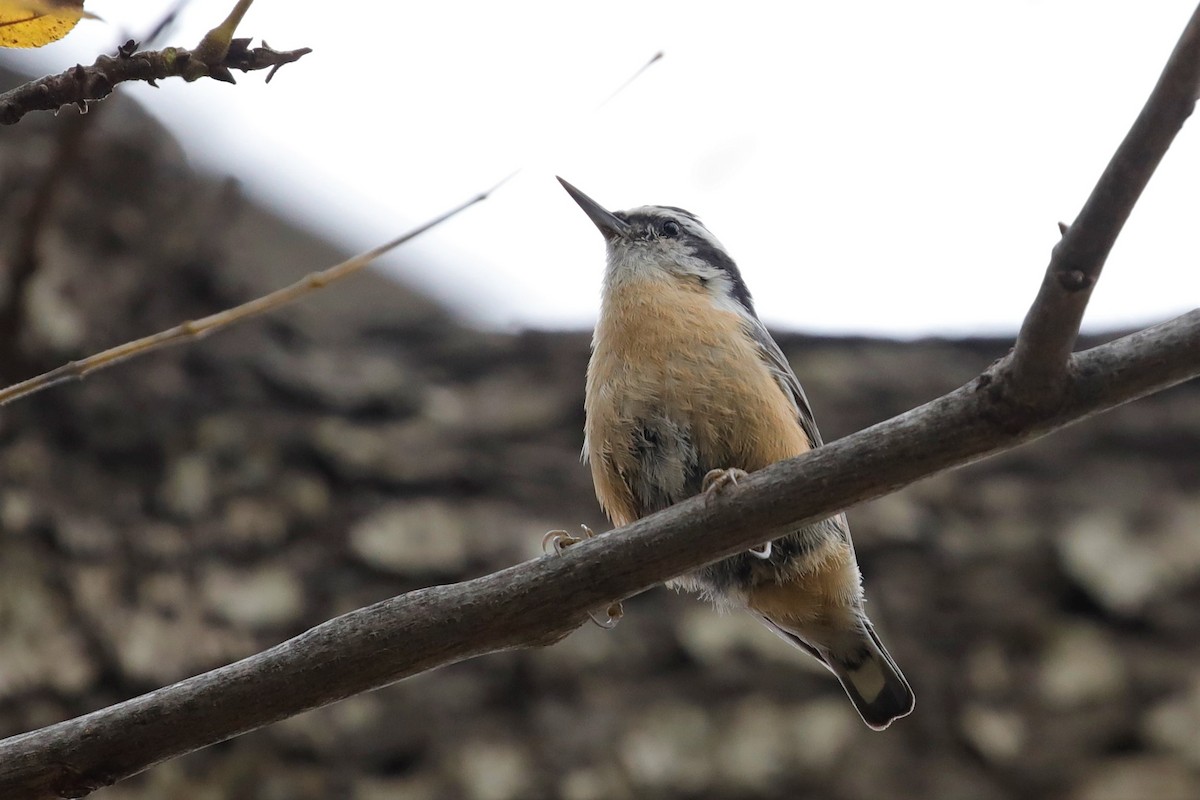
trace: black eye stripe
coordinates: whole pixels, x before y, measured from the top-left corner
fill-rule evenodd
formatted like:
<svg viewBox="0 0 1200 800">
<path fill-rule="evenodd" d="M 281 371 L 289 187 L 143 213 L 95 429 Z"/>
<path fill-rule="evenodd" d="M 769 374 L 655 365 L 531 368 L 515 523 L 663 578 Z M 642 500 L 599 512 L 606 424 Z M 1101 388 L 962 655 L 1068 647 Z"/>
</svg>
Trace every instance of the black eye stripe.
<svg viewBox="0 0 1200 800">
<path fill-rule="evenodd" d="M 627 222 L 632 226 L 649 234 L 675 238 L 683 234 L 689 237 L 694 236 L 680 221 L 661 214 L 619 212 L 614 215 Z M 689 219 L 695 219 L 689 214 L 681 214 L 680 216 Z"/>
<path fill-rule="evenodd" d="M 732 298 L 736 301 L 752 315 L 755 314 L 752 298 L 736 264 L 724 251 L 711 245 L 708 241 L 696 236 L 689 236 L 687 240 L 693 256 L 718 269 L 726 275 L 730 282 Z"/>
<path fill-rule="evenodd" d="M 755 315 L 752 298 L 736 264 L 728 254 L 703 234 L 706 230 L 696 215 L 683 209 L 667 206 L 649 206 L 638 210 L 621 212 L 615 214 L 638 230 L 638 238 L 646 239 L 660 236 L 677 240 L 696 258 L 717 269 L 730 281 L 730 296 L 751 315 Z M 670 235 L 664 233 L 664 227 L 668 222 L 679 227 L 678 233 Z"/>
</svg>

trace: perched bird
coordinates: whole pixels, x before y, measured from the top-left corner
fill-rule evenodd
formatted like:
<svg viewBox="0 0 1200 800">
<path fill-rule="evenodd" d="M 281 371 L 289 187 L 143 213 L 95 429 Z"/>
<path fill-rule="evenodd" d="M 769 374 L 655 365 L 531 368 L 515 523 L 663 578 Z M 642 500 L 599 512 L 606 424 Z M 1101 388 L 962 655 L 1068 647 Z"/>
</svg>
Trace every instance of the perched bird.
<svg viewBox="0 0 1200 800">
<path fill-rule="evenodd" d="M 806 396 L 782 352 L 756 316 L 750 294 L 733 259 L 693 213 L 671 206 L 645 206 L 614 214 L 559 177 L 561 184 L 603 234 L 608 249 L 601 304 L 586 381 L 584 457 L 589 463 L 599 503 L 618 527 L 703 492 L 725 492 L 740 476 L 822 445 Z M 879 731 L 914 709 L 913 691 L 880 641 L 865 613 L 861 579 L 845 515 L 837 516 L 683 576 L 675 585 L 704 594 L 720 607 L 745 609 L 785 640 L 815 657 L 837 676 L 866 725 Z"/>
</svg>

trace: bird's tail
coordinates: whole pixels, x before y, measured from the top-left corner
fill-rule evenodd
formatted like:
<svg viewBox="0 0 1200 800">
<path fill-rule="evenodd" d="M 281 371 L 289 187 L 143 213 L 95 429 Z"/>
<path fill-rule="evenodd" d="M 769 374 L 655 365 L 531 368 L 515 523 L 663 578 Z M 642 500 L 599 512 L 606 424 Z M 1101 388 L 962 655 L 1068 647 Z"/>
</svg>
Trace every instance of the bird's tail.
<svg viewBox="0 0 1200 800">
<path fill-rule="evenodd" d="M 852 633 L 837 637 L 840 641 L 826 643 L 815 643 L 801 632 L 762 616 L 763 622 L 782 638 L 817 658 L 838 678 L 853 704 L 865 723 L 874 730 L 884 730 L 895 720 L 912 712 L 915 704 L 915 696 L 909 684 L 879 639 L 870 622 L 864 617 L 859 617 L 860 627 Z"/>
</svg>

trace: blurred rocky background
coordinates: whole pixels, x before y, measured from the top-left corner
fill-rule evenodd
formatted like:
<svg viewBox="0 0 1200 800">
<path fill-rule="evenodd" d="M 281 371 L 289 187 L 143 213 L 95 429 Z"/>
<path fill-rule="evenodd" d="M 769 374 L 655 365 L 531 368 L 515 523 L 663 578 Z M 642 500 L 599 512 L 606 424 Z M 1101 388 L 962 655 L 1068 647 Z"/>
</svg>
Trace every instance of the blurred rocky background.
<svg viewBox="0 0 1200 800">
<path fill-rule="evenodd" d="M 864 728 L 832 678 L 748 619 L 719 616 L 697 600 L 660 589 L 626 603 L 626 619 L 612 632 L 587 626 L 552 648 L 497 655 L 447 667 L 176 760 L 94 795 L 101 800 L 156 798 L 472 798 L 1042 798 L 1200 798 L 1200 385 L 1186 385 L 1083 423 L 1022 450 L 935 478 L 850 512 L 874 617 L 918 693 L 917 711 L 882 734 Z M 587 333 L 479 333 L 412 291 L 366 274 L 277 314 L 10 405 L 0 412 L 0 737 L 91 711 L 263 649 L 339 613 L 418 587 L 470 578 L 537 555 L 544 530 L 586 524 L 605 530 L 580 453 Z M 4 342 L 3 382 L 233 304 L 339 260 L 344 255 L 241 198 L 237 185 L 194 173 L 176 144 L 138 109 L 115 98 L 94 111 L 38 240 L 41 263 L 26 287 L 19 340 Z M 781 335 L 780 342 L 805 384 L 829 440 L 912 407 L 968 380 L 1007 349 L 1003 340 L 896 342 Z M 9 293 L 20 226 L 74 113 L 32 116 L 0 137 L 0 248 Z"/>
</svg>

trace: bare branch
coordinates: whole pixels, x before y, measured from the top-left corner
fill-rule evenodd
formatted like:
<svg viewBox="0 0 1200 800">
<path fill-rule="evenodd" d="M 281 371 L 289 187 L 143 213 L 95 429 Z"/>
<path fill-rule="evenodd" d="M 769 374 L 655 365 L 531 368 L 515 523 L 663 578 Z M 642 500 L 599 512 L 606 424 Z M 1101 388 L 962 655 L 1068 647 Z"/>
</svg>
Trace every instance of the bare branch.
<svg viewBox="0 0 1200 800">
<path fill-rule="evenodd" d="M 1063 236 L 1055 247 L 1039 293 L 1021 327 L 1010 368 L 1013 373 L 1013 400 L 1019 403 L 1056 403 L 1065 378 L 1064 370 L 1075 342 L 1087 303 L 1104 264 L 1124 224 L 1159 163 L 1194 108 L 1200 81 L 1200 8 L 1196 8 L 1143 109 L 1105 169 L 1075 221 L 1069 226 L 1059 226 Z"/>
<path fill-rule="evenodd" d="M 195 49 L 195 55 L 203 65 L 210 65 L 219 63 L 225 59 L 230 49 L 234 34 L 243 17 L 252 4 L 253 0 L 237 0 L 234 8 L 222 23 L 207 32 Z"/>
<path fill-rule="evenodd" d="M 0 796 L 37 798 L 84 795 L 162 761 L 434 667 L 501 650 L 555 643 L 580 624 L 588 611 L 634 595 L 682 573 L 757 544 L 765 538 L 829 516 L 839 510 L 898 489 L 931 474 L 1013 448 L 1080 419 L 1200 375 L 1200 311 L 1077 355 L 1063 406 L 1051 415 L 996 419 L 1009 408 L 997 406 L 994 383 L 1005 377 L 987 375 L 923 407 L 754 474 L 714 503 L 697 497 L 616 531 L 587 540 L 563 551 L 467 582 L 418 590 L 336 618 L 263 653 L 91 714 L 0 742 Z"/>
<path fill-rule="evenodd" d="M 176 0 L 159 19 L 139 41 L 143 45 L 152 44 L 158 40 L 176 21 L 190 0 Z"/>
<path fill-rule="evenodd" d="M 50 371 L 0 390 L 0 406 L 64 382 L 81 379 L 93 372 L 172 345 L 201 338 L 236 323 L 271 311 L 358 272 L 381 256 L 446 221 L 472 206 L 488 198 L 490 194 L 510 179 L 510 175 L 492 187 L 456 207 L 384 244 L 324 270 L 312 273 L 288 286 L 240 305 L 197 320 L 187 321 L 166 330 L 116 346 L 81 360 L 70 362 Z"/>
<path fill-rule="evenodd" d="M 74 104 L 85 110 L 87 102 L 106 98 L 120 82 L 143 81 L 155 86 L 157 80 L 173 77 L 193 78 L 206 76 L 233 83 L 231 70 L 249 71 L 271 69 L 271 76 L 282 65 L 293 62 L 311 52 L 310 47 L 287 51 L 277 51 L 264 44 L 256 48 L 249 48 L 250 39 L 234 39 L 223 59 L 208 65 L 193 51 L 181 48 L 167 48 L 157 51 L 134 52 L 124 46 L 116 57 L 102 55 L 89 67 L 79 65 L 62 73 L 32 81 L 0 95 L 0 124 L 13 124 L 32 111 L 44 110 L 55 111 L 65 106 Z"/>
<path fill-rule="evenodd" d="M 665 53 L 661 50 L 656 52 L 653 56 L 634 73 L 597 105 L 598 110 L 603 108 L 609 103 L 621 94 L 640 77 L 644 73 L 664 57 Z"/>
</svg>

